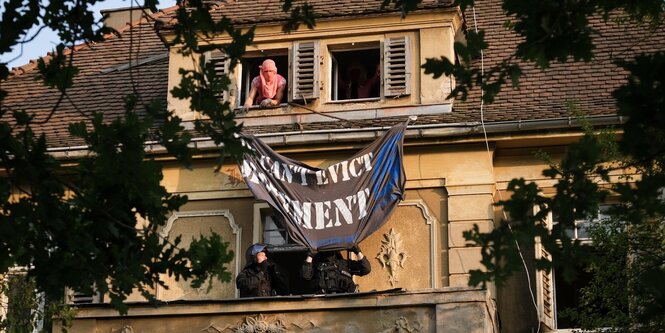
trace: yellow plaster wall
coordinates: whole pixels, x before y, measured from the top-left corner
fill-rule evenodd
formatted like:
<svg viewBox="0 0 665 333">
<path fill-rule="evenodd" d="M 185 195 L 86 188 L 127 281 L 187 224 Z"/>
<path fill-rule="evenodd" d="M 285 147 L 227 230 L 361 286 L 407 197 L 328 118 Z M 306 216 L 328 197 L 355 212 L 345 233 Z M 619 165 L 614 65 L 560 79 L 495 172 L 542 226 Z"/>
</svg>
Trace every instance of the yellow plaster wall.
<svg viewBox="0 0 665 333">
<path fill-rule="evenodd" d="M 190 100 L 183 100 L 175 98 L 171 94 L 171 90 L 180 84 L 182 75 L 179 73 L 179 69 L 192 70 L 198 67 L 199 55 L 184 56 L 178 52 L 180 48 L 172 47 L 169 51 L 169 62 L 168 85 L 167 106 L 168 110 L 173 111 L 184 120 L 196 119 L 196 114 L 190 110 Z"/>
<path fill-rule="evenodd" d="M 450 283 L 459 286 L 466 286 L 468 269 L 479 268 L 479 248 L 466 247 L 462 233 L 477 224 L 486 232 L 493 227 L 492 197 L 494 192 L 494 175 L 484 145 L 466 144 L 454 146 L 422 147 L 405 147 L 404 163 L 408 181 L 413 184 L 421 184 L 416 181 L 445 180 L 445 189 L 415 189 L 407 191 L 407 200 L 418 200 L 425 206 L 438 223 L 446 223 L 447 235 L 445 240 L 441 239 L 439 226 L 432 228 L 427 223 L 420 208 L 412 206 L 399 207 L 386 225 L 362 243 L 363 247 L 371 261 L 374 269 L 370 275 L 358 280 L 363 290 L 393 288 L 388 279 L 389 273 L 376 258 L 379 254 L 382 241 L 392 228 L 401 235 L 403 250 L 409 257 L 404 263 L 410 269 L 397 272 L 399 282 L 393 286 L 414 289 L 430 288 L 433 284 L 432 279 L 440 280 L 441 267 L 432 267 L 432 261 L 437 265 L 450 265 Z M 166 166 L 164 183 L 170 191 L 186 194 L 192 199 L 186 208 L 190 210 L 203 205 L 225 209 L 233 202 L 234 214 L 243 215 L 236 220 L 243 231 L 241 250 L 252 243 L 253 225 L 253 198 L 242 181 L 236 165 L 224 164 L 219 174 L 212 173 L 216 163 L 212 160 L 201 160 L 196 162 L 191 170 L 184 169 L 175 164 Z M 354 155 L 356 149 L 333 152 L 289 153 L 285 155 L 310 165 L 322 168 Z M 448 244 L 448 258 L 439 257 L 441 244 Z M 413 269 L 423 273 L 416 277 L 399 278 Z M 432 232 L 435 233 L 436 244 L 430 244 Z M 449 195 L 445 203 L 446 189 Z"/>
<path fill-rule="evenodd" d="M 431 253 L 430 249 L 432 245 L 430 241 L 431 229 L 422 213 L 421 208 L 414 206 L 399 206 L 386 224 L 361 243 L 363 252 L 368 258 L 372 266 L 372 272 L 366 276 L 354 278 L 360 286 L 361 291 L 393 289 L 397 287 L 409 290 L 418 290 L 432 287 L 431 273 L 433 269 L 430 264 Z"/>
<path fill-rule="evenodd" d="M 437 59 L 444 57 L 454 63 L 455 61 L 453 45 L 454 41 L 454 31 L 452 26 L 428 28 L 419 29 L 420 54 L 419 65 L 423 65 L 429 57 Z M 443 76 L 434 80 L 431 74 L 425 74 L 425 70 L 420 67 L 420 99 L 422 104 L 445 103 L 448 95 L 452 90 L 454 86 L 454 82 L 452 78 Z"/>
<path fill-rule="evenodd" d="M 402 19 L 398 14 L 387 15 L 380 17 L 366 17 L 351 19 L 319 20 L 315 29 L 300 28 L 288 34 L 283 33 L 280 25 L 266 25 L 257 27 L 254 34 L 254 44 L 248 48 L 249 53 L 272 49 L 291 49 L 294 41 L 320 40 L 320 96 L 317 100 L 309 102 L 308 107 L 322 112 L 352 110 L 440 103 L 450 103 L 444 99 L 453 84 L 451 80 L 446 78 L 432 79 L 431 75 L 424 75 L 420 67 L 428 57 L 437 57 L 444 56 L 454 60 L 452 47 L 454 32 L 459 30 L 461 18 L 455 10 L 445 10 L 422 13 L 413 13 Z M 373 41 L 383 43 L 384 38 L 407 35 L 411 41 L 411 94 L 400 98 L 385 98 L 379 101 L 365 102 L 330 102 L 330 58 L 327 46 L 356 42 Z M 178 55 L 178 47 L 172 47 L 170 51 L 169 70 L 169 91 L 180 82 L 179 69 L 192 69 L 197 66 L 198 57 Z M 187 121 L 198 117 L 190 111 L 188 101 L 175 99 L 169 94 L 167 101 L 170 110 L 175 110 L 177 114 Z M 310 113 L 305 109 L 294 107 L 258 111 L 252 114 L 258 116 L 288 113 Z M 242 70 L 239 65 L 231 75 L 235 82 L 230 99 L 232 106 L 237 105 L 239 77 Z M 222 44 L 231 42 L 229 36 L 224 35 L 205 40 L 201 40 L 201 44 Z M 284 72 L 290 69 L 279 69 Z"/>
</svg>

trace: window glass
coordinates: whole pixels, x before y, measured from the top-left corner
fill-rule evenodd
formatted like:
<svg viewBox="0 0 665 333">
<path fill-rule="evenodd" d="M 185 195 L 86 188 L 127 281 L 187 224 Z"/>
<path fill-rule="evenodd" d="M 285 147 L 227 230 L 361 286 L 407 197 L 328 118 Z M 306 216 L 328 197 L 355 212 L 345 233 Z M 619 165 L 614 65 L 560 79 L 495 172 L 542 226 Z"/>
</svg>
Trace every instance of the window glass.
<svg viewBox="0 0 665 333">
<path fill-rule="evenodd" d="M 286 230 L 281 222 L 275 220 L 277 216 L 271 215 L 266 215 L 264 219 L 264 223 L 263 236 L 265 243 L 278 246 L 285 245 L 289 244 L 289 238 L 288 234 Z"/>
</svg>

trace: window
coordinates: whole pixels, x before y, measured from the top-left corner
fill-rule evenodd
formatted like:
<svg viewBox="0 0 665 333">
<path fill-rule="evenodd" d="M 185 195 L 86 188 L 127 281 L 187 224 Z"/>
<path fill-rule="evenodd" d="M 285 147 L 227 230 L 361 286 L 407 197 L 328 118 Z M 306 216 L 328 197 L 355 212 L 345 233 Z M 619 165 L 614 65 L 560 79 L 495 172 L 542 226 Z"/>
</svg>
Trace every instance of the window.
<svg viewBox="0 0 665 333">
<path fill-rule="evenodd" d="M 388 97 L 398 97 L 411 94 L 411 69 L 410 40 L 408 36 L 400 37 L 390 37 L 382 40 L 332 45 L 328 45 L 331 61 L 330 72 L 330 101 L 350 101 Z"/>
<path fill-rule="evenodd" d="M 330 98 L 332 101 L 343 100 L 350 100 L 372 98 L 376 98 L 380 97 L 381 69 L 381 61 L 379 43 L 376 42 L 372 43 L 365 43 L 360 45 L 352 44 L 353 50 L 343 49 L 338 51 L 332 50 L 330 53 L 332 65 L 331 76 L 331 94 Z"/>
<path fill-rule="evenodd" d="M 268 258 L 278 265 L 287 278 L 290 293 L 296 295 L 310 292 L 309 282 L 302 279 L 300 275 L 300 270 L 305 258 L 307 252 L 307 248 L 298 244 L 291 238 L 283 221 L 280 215 L 275 213 L 266 203 L 255 204 L 254 242 L 260 242 L 268 245 Z"/>
<path fill-rule="evenodd" d="M 412 65 L 410 52 L 411 46 L 409 36 L 378 38 L 374 41 L 352 42 L 352 43 L 328 45 L 330 64 L 328 101 L 353 101 L 367 99 L 378 99 L 382 97 L 392 97 L 396 98 L 411 94 L 411 71 Z M 318 98 L 322 87 L 320 80 L 321 76 L 321 65 L 326 57 L 320 55 L 320 40 L 296 41 L 284 48 L 247 52 L 235 73 L 230 73 L 230 62 L 228 56 L 219 50 L 206 53 L 206 61 L 214 64 L 217 75 L 230 75 L 231 83 L 230 91 L 219 97 L 227 100 L 237 107 L 242 106 L 248 96 L 253 78 L 259 75 L 259 67 L 264 60 L 271 59 L 275 61 L 279 74 L 287 80 L 287 87 L 282 102 L 291 101 L 306 104 Z"/>
<path fill-rule="evenodd" d="M 238 107 L 243 105 L 250 91 L 252 79 L 260 74 L 259 67 L 265 59 L 271 59 L 275 61 L 279 74 L 287 80 L 288 86 L 289 72 L 288 49 L 275 49 L 273 50 L 266 50 L 258 52 L 247 52 L 245 56 L 241 60 L 239 66 L 239 76 L 236 78 L 230 71 L 230 59 L 223 51 L 213 51 L 205 53 L 206 61 L 213 64 L 217 76 L 228 75 L 231 82 L 231 88 L 219 97 L 232 102 L 233 96 L 237 96 L 235 100 L 235 106 Z M 281 103 L 285 103 L 287 99 L 286 89 Z"/>
<path fill-rule="evenodd" d="M 288 53 L 288 49 L 276 49 L 253 53 L 249 52 L 241 59 L 240 88 L 240 97 L 237 105 L 239 106 L 243 105 L 248 95 L 251 88 L 251 81 L 260 74 L 259 66 L 267 59 L 271 59 L 276 62 L 277 69 L 277 73 L 286 79 L 288 86 L 289 78 Z M 282 99 L 282 103 L 286 103 L 287 99 L 287 90 L 285 90 L 284 95 Z"/>
<path fill-rule="evenodd" d="M 567 309 L 573 309 L 578 307 L 578 301 L 581 294 L 581 290 L 589 284 L 593 276 L 592 274 L 588 272 L 585 265 L 579 263 L 576 267 L 577 276 L 573 281 L 566 281 L 563 277 L 560 271 L 554 270 L 550 272 L 540 271 L 537 273 L 536 284 L 538 292 L 537 296 L 541 320 L 548 326 L 561 332 L 571 332 L 572 330 L 580 327 L 579 323 L 560 314 Z M 588 232 L 588 228 L 592 222 L 608 219 L 607 210 L 612 206 L 608 205 L 603 205 L 595 218 L 588 220 L 581 220 L 575 221 L 575 227 L 565 232 L 574 240 L 578 240 L 587 243 L 591 242 Z M 545 258 L 552 260 L 551 256 L 540 244 L 537 239 L 536 246 L 536 258 Z M 550 214 L 546 223 L 549 229 L 556 223 L 558 219 L 556 214 Z"/>
</svg>

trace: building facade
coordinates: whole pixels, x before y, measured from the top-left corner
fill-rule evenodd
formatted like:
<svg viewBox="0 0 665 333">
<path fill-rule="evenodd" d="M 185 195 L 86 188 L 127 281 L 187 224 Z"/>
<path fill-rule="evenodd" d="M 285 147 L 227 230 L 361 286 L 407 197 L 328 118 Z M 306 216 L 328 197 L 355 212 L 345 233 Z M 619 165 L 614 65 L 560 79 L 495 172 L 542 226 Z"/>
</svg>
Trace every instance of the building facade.
<svg viewBox="0 0 665 333">
<path fill-rule="evenodd" d="M 311 1 L 321 15 L 314 29 L 300 28 L 286 35 L 280 28 L 285 19 L 276 2 L 221 2 L 212 10 L 217 17 L 225 16 L 246 27 L 256 25 L 254 42 L 240 65 L 230 70 L 226 55 L 218 51 L 183 57 L 176 46 L 166 47 L 173 36 L 167 26 L 155 31 L 152 19 L 128 25 L 117 38 L 111 38 L 93 48 L 76 49 L 76 63 L 83 68 L 73 94 L 91 102 L 86 105 L 91 110 L 117 101 L 128 87 L 128 66 L 112 57 L 124 47 L 129 47 L 129 33 L 142 42 L 139 59 L 133 68 L 141 73 L 138 88 L 144 97 L 159 97 L 190 126 L 202 116 L 190 110 L 188 101 L 176 99 L 168 92 L 179 83 L 179 68 L 194 69 L 201 58 L 216 65 L 218 72 L 231 78 L 230 90 L 223 97 L 239 112 L 262 60 L 273 59 L 287 82 L 287 92 L 282 104 L 270 109 L 254 107 L 236 117 L 246 131 L 260 138 L 280 154 L 322 169 L 349 157 L 395 125 L 411 118 L 405 137 L 403 161 L 407 176 L 406 195 L 386 224 L 359 245 L 372 264 L 371 274 L 354 278 L 361 291 L 355 295 L 308 295 L 297 272 L 308 250 L 291 240 L 281 220 L 267 204 L 255 200 L 243 180 L 237 165 L 227 162 L 215 174 L 216 158 L 210 138 L 194 138 L 201 152 L 190 171 L 169 160 L 164 161 L 164 185 L 170 192 L 188 195 L 189 203 L 171 216 L 161 235 L 167 238 L 182 236 L 185 246 L 190 238 L 213 231 L 223 236 L 237 255 L 228 266 L 235 277 L 245 264 L 242 254 L 253 242 L 271 245 L 270 258 L 288 270 L 292 296 L 240 300 L 234 284 L 216 282 L 211 290 L 191 288 L 188 283 L 163 277 L 169 287 L 153 291 L 163 305 L 154 309 L 138 295 L 127 300 L 132 306 L 125 317 L 106 305 L 102 294 L 81 304 L 71 332 L 515 332 L 558 331 L 574 328 L 574 323 L 559 322 L 556 312 L 567 305 L 557 295 L 572 291 L 558 288 L 554 273 L 535 272 L 532 260 L 546 254 L 539 249 L 523 249 L 526 269 L 512 278 L 505 287 L 469 288 L 469 270 L 482 269 L 480 248 L 469 245 L 462 234 L 477 225 L 481 231 L 490 231 L 504 216 L 493 204 L 507 196 L 506 185 L 512 178 L 526 178 L 552 191 L 553 181 L 541 175 L 547 164 L 534 155 L 541 150 L 556 158 L 562 154 L 566 145 L 579 139 L 583 133 L 570 109 L 571 102 L 584 111 L 587 120 L 596 127 L 622 124 L 610 94 L 624 75 L 609 60 L 611 49 L 630 49 L 630 41 L 644 33 L 638 29 L 622 31 L 622 36 L 598 42 L 597 59 L 589 63 L 557 65 L 546 71 L 527 66 L 520 90 L 505 89 L 494 104 L 481 105 L 479 91 L 472 91 L 466 101 L 446 99 L 456 83 L 452 77 L 433 78 L 421 67 L 428 58 L 444 57 L 455 63 L 454 42 L 464 41 L 465 29 L 484 28 L 491 46 L 477 66 L 495 64 L 512 51 L 519 38 L 501 27 L 505 19 L 498 1 L 476 1 L 475 16 L 463 16 L 458 7 L 444 1 L 423 1 L 420 7 L 403 18 L 399 10 L 380 9 L 380 1 Z M 57 96 L 46 88 L 36 86 L 32 92 L 43 96 L 39 103 L 22 91 L 34 70 L 30 65 L 17 69 L 5 86 L 16 91 L 7 102 L 18 107 L 45 112 Z M 67 137 L 61 125 L 77 111 L 68 109 L 41 129 L 61 145 L 51 150 L 57 158 L 74 160 L 83 151 Z M 347 94 L 352 69 L 377 80 L 364 96 Z M 229 36 L 218 36 L 202 42 L 221 46 L 230 42 Z M 593 22 L 601 33 L 615 31 L 611 23 Z M 172 11 L 166 10 L 151 15 L 167 23 Z M 661 31 L 651 38 L 665 38 Z M 103 102 L 91 97 L 104 96 Z"/>
</svg>

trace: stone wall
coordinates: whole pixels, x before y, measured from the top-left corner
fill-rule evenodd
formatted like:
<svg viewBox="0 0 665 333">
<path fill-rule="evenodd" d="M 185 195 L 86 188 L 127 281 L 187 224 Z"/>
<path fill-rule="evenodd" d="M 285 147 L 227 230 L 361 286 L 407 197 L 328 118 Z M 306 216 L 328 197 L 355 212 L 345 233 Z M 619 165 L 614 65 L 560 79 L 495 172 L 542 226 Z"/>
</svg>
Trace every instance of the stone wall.
<svg viewBox="0 0 665 333">
<path fill-rule="evenodd" d="M 493 333 L 499 331 L 496 321 L 496 310 L 486 291 L 476 289 L 454 288 L 443 289 L 408 292 L 400 291 L 301 297 L 283 297 L 230 300 L 212 302 L 182 301 L 155 307 L 144 304 L 133 304 L 126 316 L 121 316 L 114 310 L 104 305 L 81 307 L 70 333 L 87 332 L 137 333 L 143 332 L 300 332 L 421 332 L 462 333 Z"/>
</svg>

